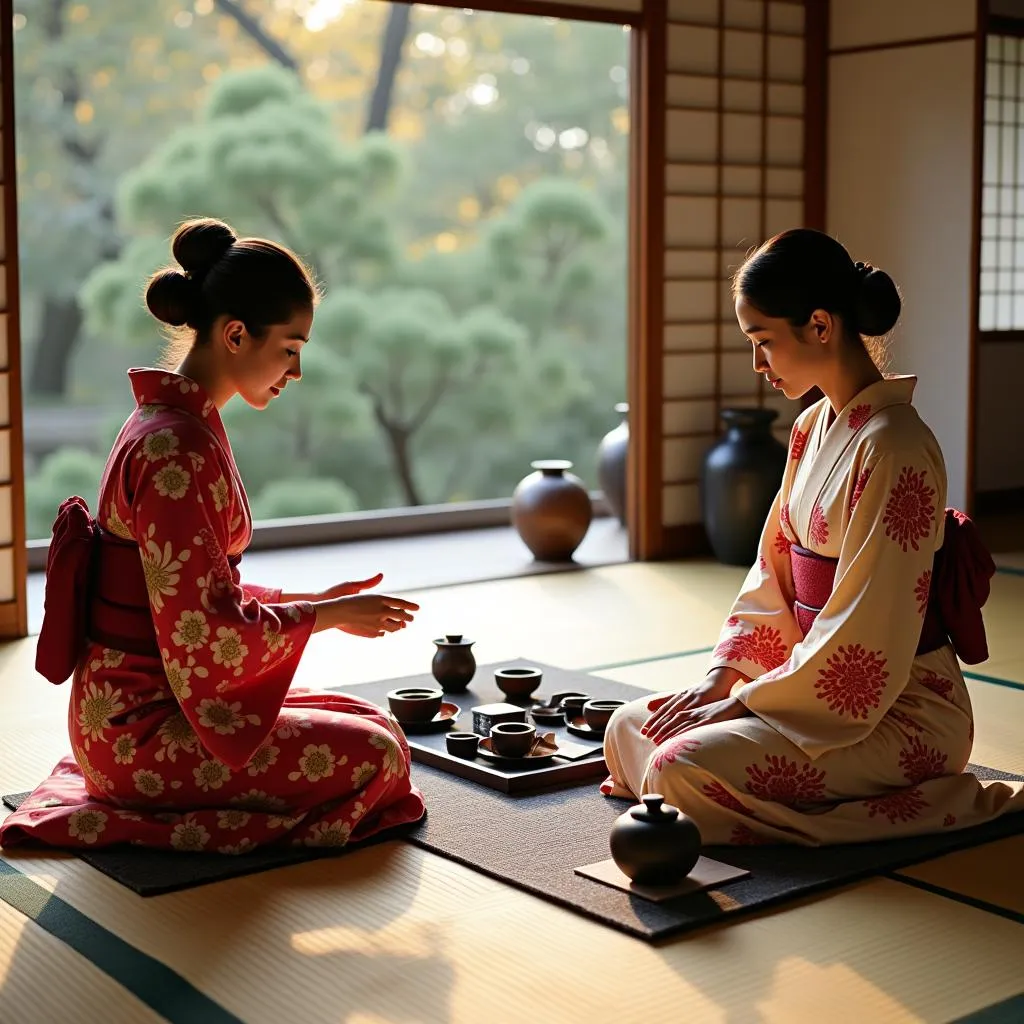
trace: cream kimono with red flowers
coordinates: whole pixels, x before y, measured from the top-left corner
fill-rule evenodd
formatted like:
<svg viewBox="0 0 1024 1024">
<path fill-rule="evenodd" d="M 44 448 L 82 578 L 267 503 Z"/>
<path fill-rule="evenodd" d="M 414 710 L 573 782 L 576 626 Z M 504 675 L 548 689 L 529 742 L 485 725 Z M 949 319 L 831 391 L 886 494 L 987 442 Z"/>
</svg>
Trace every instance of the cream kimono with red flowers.
<svg viewBox="0 0 1024 1024">
<path fill-rule="evenodd" d="M 917 656 L 935 552 L 941 546 L 946 494 L 945 468 L 938 444 L 911 404 L 915 377 L 888 378 L 865 389 L 835 418 L 826 399 L 804 412 L 793 427 L 784 479 L 762 533 L 757 564 L 749 572 L 714 651 L 710 666 L 730 666 L 750 678 L 732 690 L 752 716 L 693 729 L 656 747 L 638 732 L 649 713 L 650 697 L 619 710 L 607 734 L 606 746 L 611 776 L 605 792 L 660 792 L 697 820 L 706 842 L 757 842 L 840 843 L 966 827 L 1024 807 L 1023 785 L 980 781 L 964 772 L 973 742 L 972 710 L 963 676 L 951 645 Z M 790 554 L 792 544 L 837 561 L 833 592 L 805 636 L 797 620 Z"/>
<path fill-rule="evenodd" d="M 291 690 L 291 681 L 316 619 L 311 603 L 281 603 L 281 591 L 243 583 L 234 564 L 249 543 L 252 530 L 249 506 L 217 408 L 196 382 L 173 373 L 144 369 L 129 371 L 137 405 L 115 441 L 101 485 L 97 518 L 106 531 L 137 544 L 159 656 L 131 653 L 89 643 L 73 679 L 68 721 L 72 752 L 0 828 L 0 845 L 9 846 L 30 839 L 58 846 L 101 846 L 127 842 L 158 848 L 238 854 L 281 841 L 310 846 L 339 846 L 421 818 L 424 801 L 409 779 L 410 754 L 403 733 L 390 713 L 368 702 L 339 693 Z"/>
</svg>

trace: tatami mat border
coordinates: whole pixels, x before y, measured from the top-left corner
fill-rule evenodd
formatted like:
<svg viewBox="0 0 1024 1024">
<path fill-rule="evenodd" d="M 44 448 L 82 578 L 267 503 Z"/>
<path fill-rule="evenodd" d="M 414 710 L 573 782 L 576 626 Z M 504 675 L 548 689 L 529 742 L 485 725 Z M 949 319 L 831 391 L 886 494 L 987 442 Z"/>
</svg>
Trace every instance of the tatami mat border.
<svg viewBox="0 0 1024 1024">
<path fill-rule="evenodd" d="M 957 1019 L 953 1024 L 1020 1024 L 1024 1019 L 1024 993 Z"/>
<path fill-rule="evenodd" d="M 948 888 L 897 872 L 889 872 L 884 876 L 891 880 L 910 885 L 928 892 L 1005 918 L 1019 924 L 1024 924 L 1024 915 L 1017 911 L 1007 908 L 957 892 Z M 1023 1016 L 1018 1020 L 1024 1020 Z"/>
<path fill-rule="evenodd" d="M 0 859 L 0 899 L 74 950 L 172 1024 L 244 1024 L 241 1019 L 230 1013 L 172 969 L 128 943 L 34 881 L 8 862 Z"/>
</svg>

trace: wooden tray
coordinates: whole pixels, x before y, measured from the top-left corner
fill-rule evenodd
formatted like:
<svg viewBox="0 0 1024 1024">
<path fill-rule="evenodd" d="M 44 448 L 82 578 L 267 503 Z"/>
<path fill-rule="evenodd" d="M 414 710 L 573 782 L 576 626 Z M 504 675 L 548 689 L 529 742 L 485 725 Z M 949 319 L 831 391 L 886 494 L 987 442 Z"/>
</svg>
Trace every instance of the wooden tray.
<svg viewBox="0 0 1024 1024">
<path fill-rule="evenodd" d="M 543 766 L 499 766 L 480 757 L 470 760 L 450 755 L 446 748 L 445 733 L 408 735 L 408 739 L 413 761 L 433 766 L 460 777 L 505 793 L 523 793 L 603 779 L 607 773 L 602 742 L 570 735 L 564 726 L 535 724 L 529 714 L 530 704 L 522 703 L 527 712 L 527 720 L 542 733 L 553 732 L 557 740 L 564 739 L 577 747 L 587 745 L 593 748 L 594 756 L 570 761 L 557 758 Z M 494 669 L 511 666 L 530 666 L 542 669 L 544 675 L 541 685 L 533 695 L 532 704 L 546 704 L 546 696 L 558 691 L 577 690 L 596 698 L 635 699 L 648 695 L 650 691 L 577 671 L 564 669 L 516 657 L 508 661 L 478 666 L 469 690 L 460 694 L 445 694 L 445 700 L 459 705 L 463 709 L 455 730 L 472 731 L 472 707 L 495 702 L 516 703 L 505 697 L 494 682 Z M 334 688 L 387 707 L 386 693 L 400 687 L 438 686 L 429 671 L 421 675 Z"/>
</svg>

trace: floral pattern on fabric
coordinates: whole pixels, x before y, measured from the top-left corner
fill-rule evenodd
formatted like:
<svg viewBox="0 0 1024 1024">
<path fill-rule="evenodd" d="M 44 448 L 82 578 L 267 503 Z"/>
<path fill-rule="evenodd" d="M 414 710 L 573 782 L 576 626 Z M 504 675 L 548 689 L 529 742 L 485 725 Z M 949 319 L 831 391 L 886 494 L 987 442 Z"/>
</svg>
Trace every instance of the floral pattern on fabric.
<svg viewBox="0 0 1024 1024">
<path fill-rule="evenodd" d="M 98 846 L 124 842 L 184 851 L 247 852 L 274 841 L 333 847 L 422 817 L 422 797 L 409 781 L 409 751 L 402 732 L 388 712 L 359 699 L 332 692 L 290 691 L 291 681 L 316 620 L 308 603 L 281 604 L 279 591 L 242 583 L 235 564 L 251 538 L 251 515 L 218 412 L 195 382 L 162 371 L 142 370 L 130 374 L 138 406 L 117 437 L 101 485 L 99 506 L 120 537 L 137 541 L 160 658 L 141 656 L 91 645 L 73 679 L 69 720 L 73 758 L 65 758 L 28 801 L 36 810 L 13 813 L 0 828 L 0 840 L 7 846 L 31 838 L 55 845 Z"/>
</svg>

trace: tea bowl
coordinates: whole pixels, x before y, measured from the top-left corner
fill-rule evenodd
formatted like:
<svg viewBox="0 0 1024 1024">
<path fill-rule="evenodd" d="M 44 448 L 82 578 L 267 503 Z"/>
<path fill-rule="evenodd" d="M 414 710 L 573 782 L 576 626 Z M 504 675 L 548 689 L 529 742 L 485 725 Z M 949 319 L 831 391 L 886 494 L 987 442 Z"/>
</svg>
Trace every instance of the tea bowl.
<svg viewBox="0 0 1024 1024">
<path fill-rule="evenodd" d="M 540 669 L 529 667 L 512 666 L 497 669 L 494 674 L 496 685 L 508 698 L 515 700 L 522 700 L 528 698 L 540 685 L 544 676 Z"/>
<path fill-rule="evenodd" d="M 566 721 L 571 721 L 572 719 L 580 717 L 583 713 L 583 707 L 590 699 L 588 695 L 584 694 L 570 696 L 564 697 L 561 702 L 561 708 L 564 713 Z"/>
<path fill-rule="evenodd" d="M 596 731 L 603 731 L 606 727 L 615 710 L 628 703 L 624 700 L 616 699 L 594 699 L 586 702 L 583 706 L 583 716 L 588 726 Z"/>
<path fill-rule="evenodd" d="M 391 711 L 400 722 L 420 723 L 429 722 L 439 712 L 443 699 L 443 692 L 440 688 L 417 687 L 406 687 L 390 691 L 387 695 L 388 704 Z"/>
<path fill-rule="evenodd" d="M 492 727 L 490 734 L 491 743 L 495 752 L 503 756 L 512 757 L 525 757 L 531 749 L 536 736 L 536 728 L 528 724 L 512 722 L 499 723 Z"/>
<path fill-rule="evenodd" d="M 475 758 L 478 748 L 480 738 L 476 733 L 462 732 L 449 732 L 446 737 L 446 744 L 448 752 L 454 756 L 467 759 Z"/>
</svg>

